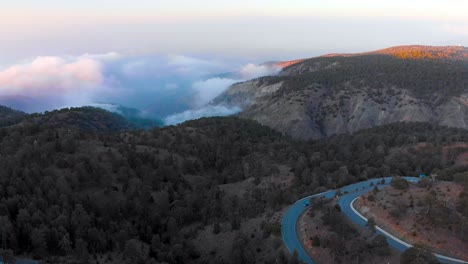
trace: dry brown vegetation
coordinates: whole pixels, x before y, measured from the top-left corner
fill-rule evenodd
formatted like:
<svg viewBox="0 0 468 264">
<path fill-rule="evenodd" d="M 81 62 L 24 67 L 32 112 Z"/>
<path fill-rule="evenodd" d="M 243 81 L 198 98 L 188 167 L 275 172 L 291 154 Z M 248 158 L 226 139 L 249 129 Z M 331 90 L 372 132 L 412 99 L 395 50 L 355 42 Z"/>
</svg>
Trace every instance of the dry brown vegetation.
<svg viewBox="0 0 468 264">
<path fill-rule="evenodd" d="M 379 226 L 411 244 L 419 244 L 429 248 L 438 253 L 462 259 L 468 259 L 468 224 L 468 216 L 462 212 L 463 194 L 465 190 L 463 185 L 459 183 L 442 181 L 434 182 L 424 180 L 421 184 L 411 185 L 407 188 L 401 188 L 387 187 L 382 190 L 370 192 L 357 201 L 356 206 L 365 216 L 374 218 Z"/>
</svg>

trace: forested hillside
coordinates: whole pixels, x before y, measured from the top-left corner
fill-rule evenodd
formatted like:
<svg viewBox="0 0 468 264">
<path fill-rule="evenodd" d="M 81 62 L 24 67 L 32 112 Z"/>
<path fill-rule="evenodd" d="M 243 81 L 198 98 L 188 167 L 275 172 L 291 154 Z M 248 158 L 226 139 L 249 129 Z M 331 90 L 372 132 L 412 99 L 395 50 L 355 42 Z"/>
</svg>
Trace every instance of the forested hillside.
<svg viewBox="0 0 468 264">
<path fill-rule="evenodd" d="M 226 197 L 219 187 L 224 183 L 239 182 L 250 176 L 262 177 L 274 173 L 275 155 L 266 151 L 277 143 L 282 147 L 286 142 L 278 133 L 254 123 L 235 119 L 208 119 L 179 126 L 149 131 L 110 133 L 95 133 L 67 126 L 63 129 L 45 122 L 27 123 L 0 129 L 0 159 L 1 212 L 3 248 L 12 249 L 14 254 L 25 252 L 39 258 L 56 255 L 71 255 L 79 262 L 86 263 L 91 255 L 113 252 L 125 252 L 118 257 L 149 264 L 151 258 L 172 263 L 204 262 L 212 258 L 201 258 L 192 241 L 200 229 L 218 222 L 231 222 L 229 230 L 238 230 L 243 219 L 262 213 L 264 206 L 250 201 L 247 196 L 241 200 L 231 197 Z M 275 199 L 276 191 L 271 188 L 261 199 L 267 199 L 272 207 L 278 208 L 282 200 Z M 268 256 L 273 260 L 277 255 Z M 232 256 L 225 257 L 227 262 Z"/>
<path fill-rule="evenodd" d="M 0 127 L 5 126 L 11 125 L 19 122 L 27 115 L 21 111 L 17 111 L 0 105 Z"/>
<path fill-rule="evenodd" d="M 27 114 L 4 106 L 0 106 L 0 126 L 8 126 L 16 124 L 22 125 L 25 124 L 37 124 L 46 125 L 51 127 L 62 128 L 80 129 L 80 130 L 100 132 L 107 131 L 116 131 L 134 129 L 148 129 L 161 126 L 161 122 L 157 120 L 141 118 L 138 114 L 137 110 L 119 106 L 117 110 L 120 114 L 107 111 L 100 108 L 88 106 L 65 108 L 59 110 L 47 111 L 40 113 Z"/>
<path fill-rule="evenodd" d="M 465 170 L 466 166 L 457 158 L 467 151 L 467 147 L 458 143 L 468 141 L 468 131 L 436 126 L 425 123 L 400 123 L 363 131 L 352 135 L 342 135 L 322 141 L 297 142 L 255 122 L 236 118 L 210 118 L 191 121 L 180 125 L 146 131 L 113 131 L 100 132 L 69 126 L 63 128 L 45 120 L 59 120 L 62 112 L 58 111 L 44 116 L 37 116 L 34 122 L 0 128 L 0 229 L 2 240 L 3 255 L 24 255 L 58 263 L 98 263 L 109 263 L 113 260 L 132 263 L 265 263 L 288 262 L 279 234 L 279 218 L 276 212 L 303 195 L 369 178 L 393 175 L 412 175 L 437 171 L 441 178 L 450 179 L 454 173 Z M 92 120 L 100 119 L 102 112 L 74 109 Z"/>
</svg>

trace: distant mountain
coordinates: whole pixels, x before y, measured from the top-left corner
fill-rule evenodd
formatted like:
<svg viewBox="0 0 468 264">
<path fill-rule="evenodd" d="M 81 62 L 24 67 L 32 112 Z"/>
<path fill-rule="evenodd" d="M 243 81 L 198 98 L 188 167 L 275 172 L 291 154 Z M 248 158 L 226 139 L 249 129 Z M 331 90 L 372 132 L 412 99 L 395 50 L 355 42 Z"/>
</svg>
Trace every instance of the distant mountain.
<svg viewBox="0 0 468 264">
<path fill-rule="evenodd" d="M 35 124 L 49 127 L 58 128 L 81 129 L 81 130 L 97 132 L 116 131 L 131 129 L 135 127 L 122 116 L 99 108 L 86 106 L 88 107 L 66 108 L 43 113 L 39 113 L 28 115 L 26 119 L 17 125 L 22 125 Z"/>
<path fill-rule="evenodd" d="M 140 110 L 135 108 L 128 107 L 118 104 L 100 103 L 96 103 L 91 106 L 106 110 L 110 112 L 118 114 L 125 118 L 133 127 L 138 128 L 148 129 L 161 126 L 164 124 L 161 120 L 153 118 L 146 118 L 144 113 Z"/>
<path fill-rule="evenodd" d="M 148 129 L 162 126 L 161 120 L 143 118 L 140 110 L 119 105 L 107 104 L 96 104 L 95 106 L 75 107 L 38 113 L 28 114 L 0 105 L 0 127 L 15 125 L 36 124 L 60 128 L 69 128 L 80 129 L 88 131 L 116 131 L 132 129 Z"/>
<path fill-rule="evenodd" d="M 295 138 L 306 139 L 320 138 L 343 133 L 352 133 L 365 128 L 403 121 L 418 121 L 463 128 L 468 128 L 468 48 L 455 46 L 443 47 L 421 46 L 402 46 L 372 52 L 357 54 L 332 54 L 309 59 L 299 60 L 284 68 L 278 76 L 264 77 L 233 85 L 224 93 L 211 102 L 216 105 L 240 106 L 242 110 L 240 117 L 254 120 Z"/>
</svg>

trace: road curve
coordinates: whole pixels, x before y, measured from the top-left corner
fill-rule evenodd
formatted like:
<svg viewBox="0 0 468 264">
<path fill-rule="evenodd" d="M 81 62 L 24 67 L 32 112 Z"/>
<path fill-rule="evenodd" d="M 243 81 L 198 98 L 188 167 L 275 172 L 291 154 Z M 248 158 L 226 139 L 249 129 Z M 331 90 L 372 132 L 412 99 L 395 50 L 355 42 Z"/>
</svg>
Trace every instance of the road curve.
<svg viewBox="0 0 468 264">
<path fill-rule="evenodd" d="M 290 253 L 292 254 L 297 250 L 297 255 L 300 260 L 308 264 L 315 264 L 312 259 L 304 249 L 298 238 L 296 230 L 296 225 L 298 218 L 310 207 L 305 207 L 304 203 L 314 197 L 319 197 L 332 198 L 336 195 L 336 190 L 330 190 L 325 192 L 305 197 L 299 200 L 292 205 L 289 208 L 284 215 L 281 224 L 282 237 L 285 244 Z M 346 192 L 351 193 L 357 192 L 362 193 L 373 188 L 374 187 L 370 187 L 371 182 L 375 185 L 381 182 L 382 178 L 355 183 L 339 189 L 342 193 Z M 387 184 L 391 181 L 391 177 L 385 177 L 385 183 Z"/>
<path fill-rule="evenodd" d="M 365 226 L 368 220 L 363 216 L 354 208 L 353 203 L 362 195 L 362 191 L 361 193 L 352 193 L 344 195 L 339 199 L 339 204 L 341 208 L 343 213 L 350 219 L 357 224 L 361 226 Z M 400 251 L 404 251 L 413 246 L 408 243 L 397 238 L 381 228 L 376 225 L 376 232 L 385 236 L 390 246 Z M 441 263 L 454 264 L 467 264 L 468 262 L 463 260 L 457 259 L 442 255 L 438 254 L 434 254 Z"/>
<path fill-rule="evenodd" d="M 297 250 L 297 255 L 300 260 L 308 264 L 314 264 L 313 260 L 304 249 L 297 235 L 296 226 L 299 217 L 310 207 L 304 206 L 304 203 L 315 197 L 320 197 L 331 198 L 335 196 L 337 190 L 330 190 L 325 192 L 305 197 L 299 200 L 291 206 L 284 215 L 281 224 L 282 238 L 287 248 L 292 255 Z M 341 196 L 338 202 L 344 214 L 353 222 L 361 226 L 365 226 L 368 221 L 353 208 L 352 203 L 361 195 L 373 189 L 375 185 L 382 187 L 388 186 L 392 178 L 390 177 L 384 177 L 385 183 L 381 184 L 382 178 L 369 180 L 349 185 L 339 189 L 344 195 Z M 403 251 L 412 246 L 411 245 L 394 237 L 379 227 L 376 227 L 378 233 L 385 235 L 390 246 L 391 246 L 400 251 Z M 436 256 L 440 262 L 451 264 L 468 263 L 468 262 L 436 254 Z M 415 177 L 403 177 L 410 182 L 415 182 L 419 181 L 419 178 Z"/>
</svg>

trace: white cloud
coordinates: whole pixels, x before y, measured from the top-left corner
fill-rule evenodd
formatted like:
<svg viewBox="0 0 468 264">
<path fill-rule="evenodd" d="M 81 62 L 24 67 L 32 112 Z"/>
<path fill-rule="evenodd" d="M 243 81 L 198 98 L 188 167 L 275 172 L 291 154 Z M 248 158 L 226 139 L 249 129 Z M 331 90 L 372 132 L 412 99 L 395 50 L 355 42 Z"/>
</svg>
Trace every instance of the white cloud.
<svg viewBox="0 0 468 264">
<path fill-rule="evenodd" d="M 192 87 L 196 93 L 194 106 L 199 107 L 208 103 L 227 89 L 231 85 L 239 81 L 239 80 L 228 79 L 224 78 L 212 78 L 207 80 L 199 81 L 195 82 Z"/>
<path fill-rule="evenodd" d="M 228 68 L 226 65 L 220 62 L 213 60 L 205 59 L 201 59 L 183 55 L 169 55 L 168 58 L 168 66 L 172 67 L 176 73 L 188 76 L 198 76 L 207 75 L 214 72 L 219 72 Z"/>
<path fill-rule="evenodd" d="M 183 55 L 169 55 L 169 65 L 186 66 L 218 66 L 222 64 L 218 62 L 213 60 L 206 60 L 192 57 Z"/>
<path fill-rule="evenodd" d="M 73 91 L 78 91 L 87 92 L 101 85 L 104 79 L 101 63 L 94 59 L 83 57 L 76 58 L 68 61 L 59 57 L 39 57 L 28 63 L 25 63 L 12 66 L 0 71 L 0 95 L 5 96 L 19 95 L 40 97 L 53 96 L 63 93 Z"/>
<path fill-rule="evenodd" d="M 232 78 L 222 78 L 218 77 L 202 80 L 197 81 L 192 84 L 192 89 L 195 94 L 193 98 L 193 105 L 198 108 L 208 103 L 222 93 L 228 89 L 234 83 L 248 80 L 263 76 L 277 75 L 281 71 L 281 67 L 273 63 L 267 64 L 261 64 L 261 65 L 250 63 L 241 67 L 236 71 L 231 74 Z"/>
<path fill-rule="evenodd" d="M 239 72 L 239 73 L 242 78 L 242 79 L 247 80 L 257 78 L 263 76 L 275 75 L 279 73 L 281 71 L 281 67 L 278 66 L 274 64 L 263 64 L 259 65 L 250 63 L 241 68 Z"/>
<path fill-rule="evenodd" d="M 134 60 L 136 61 L 131 61 L 127 63 L 122 66 L 122 73 L 128 77 L 134 78 L 136 77 L 140 77 L 145 74 L 145 67 L 147 66 L 147 62 L 143 60 Z"/>
<path fill-rule="evenodd" d="M 95 59 L 102 61 L 112 61 L 117 60 L 123 57 L 124 56 L 119 53 L 115 52 L 107 52 L 109 53 L 97 54 L 92 54 L 86 53 L 79 57 Z"/>
<path fill-rule="evenodd" d="M 184 112 L 174 116 L 185 120 L 184 116 L 207 116 L 211 113 L 223 115 L 239 111 L 238 109 L 218 108 L 202 108 L 208 103 L 227 89 L 234 83 L 265 75 L 277 74 L 279 68 L 271 64 L 260 65 L 250 64 L 240 67 L 238 63 L 228 60 L 222 62 L 210 59 L 198 58 L 181 55 L 163 55 L 127 56 L 112 52 L 101 54 L 85 54 L 78 56 L 48 56 L 38 57 L 32 60 L 0 68 L 0 103 L 28 112 L 44 111 L 63 107 L 91 105 L 96 102 L 103 102 L 102 107 L 112 111 L 116 110 L 105 104 L 110 102 L 129 107 L 138 108 L 143 111 L 148 111 L 149 117 L 162 118 L 169 113 Z"/>
<path fill-rule="evenodd" d="M 203 117 L 220 116 L 226 116 L 236 114 L 242 110 L 238 107 L 232 107 L 207 105 L 201 108 L 192 110 L 188 110 L 181 113 L 176 114 L 169 116 L 164 119 L 164 125 L 175 125 L 184 122 L 188 120 L 198 119 Z"/>
<path fill-rule="evenodd" d="M 99 108 L 106 110 L 110 112 L 119 113 L 117 114 L 121 114 L 123 113 L 119 110 L 119 106 L 114 104 L 100 103 L 92 103 L 88 105 Z"/>
</svg>

